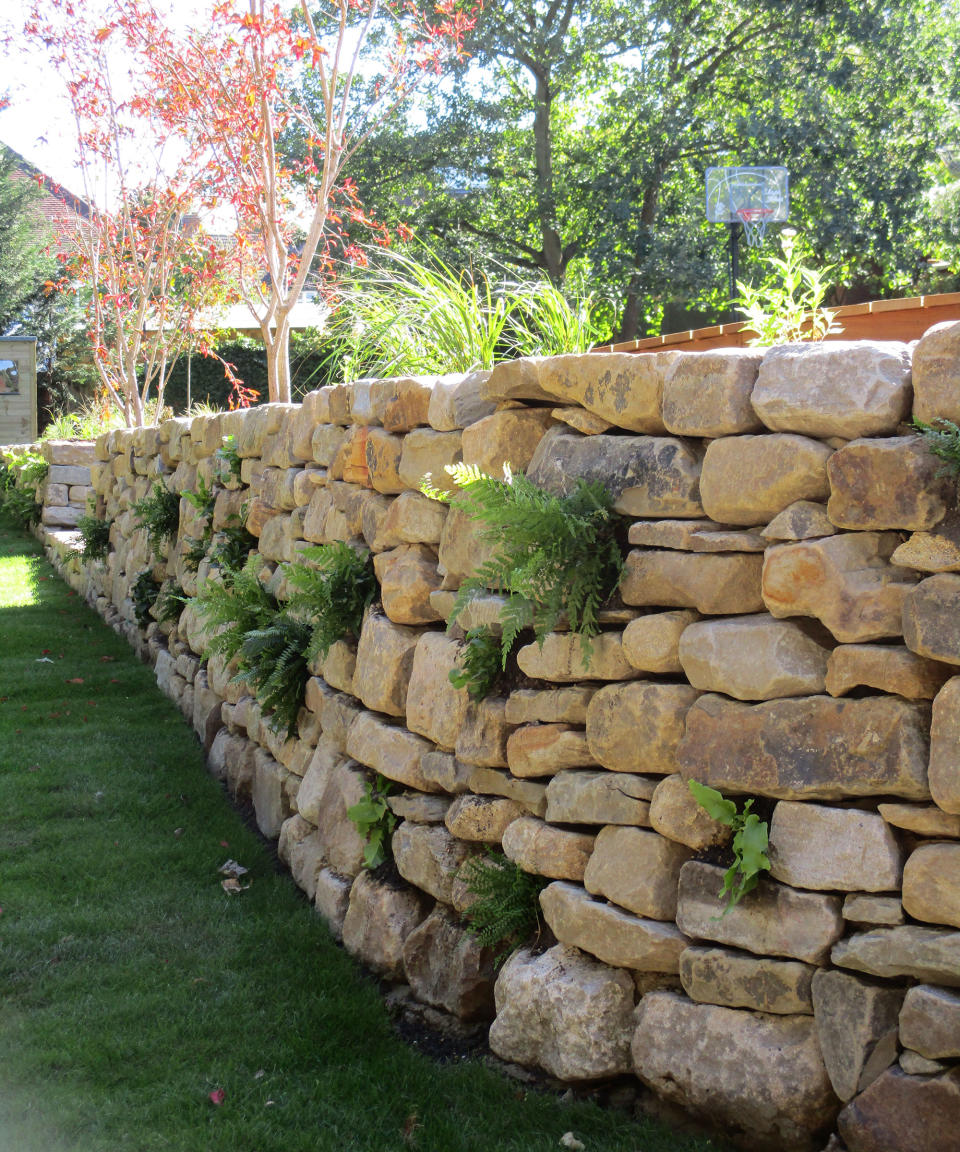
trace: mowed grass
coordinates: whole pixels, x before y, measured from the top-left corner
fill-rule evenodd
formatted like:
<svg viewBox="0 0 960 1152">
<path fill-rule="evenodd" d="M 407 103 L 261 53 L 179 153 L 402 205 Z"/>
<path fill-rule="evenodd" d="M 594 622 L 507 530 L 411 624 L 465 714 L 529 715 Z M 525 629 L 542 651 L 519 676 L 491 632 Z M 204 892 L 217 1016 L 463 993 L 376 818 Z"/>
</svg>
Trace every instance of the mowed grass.
<svg viewBox="0 0 960 1152">
<path fill-rule="evenodd" d="M 530 1091 L 476 1062 L 437 1065 L 396 1038 L 376 986 L 331 939 L 321 921 L 204 769 L 202 750 L 174 707 L 157 691 L 151 672 L 52 572 L 34 541 L 0 524 L 0 1148 L 7 1152 L 306 1152 L 421 1149 L 425 1152 L 547 1152 L 572 1130 L 590 1152 L 708 1152 L 710 1142 L 592 1106 Z M 253 887 L 238 897 L 224 892 L 216 869 L 230 856 L 251 869 Z M 219 1088 L 225 1096 L 218 1106 L 209 1097 Z"/>
</svg>

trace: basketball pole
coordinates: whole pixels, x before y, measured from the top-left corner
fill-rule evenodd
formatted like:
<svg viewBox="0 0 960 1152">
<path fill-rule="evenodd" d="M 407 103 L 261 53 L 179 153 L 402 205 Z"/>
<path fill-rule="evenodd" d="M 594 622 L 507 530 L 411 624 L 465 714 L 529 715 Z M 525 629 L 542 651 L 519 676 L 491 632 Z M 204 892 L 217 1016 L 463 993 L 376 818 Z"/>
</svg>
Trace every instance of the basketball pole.
<svg viewBox="0 0 960 1152">
<path fill-rule="evenodd" d="M 738 222 L 729 222 L 729 294 L 730 306 L 734 308 L 737 298 L 737 285 L 739 278 L 738 244 L 740 231 L 742 231 L 742 224 Z"/>
</svg>

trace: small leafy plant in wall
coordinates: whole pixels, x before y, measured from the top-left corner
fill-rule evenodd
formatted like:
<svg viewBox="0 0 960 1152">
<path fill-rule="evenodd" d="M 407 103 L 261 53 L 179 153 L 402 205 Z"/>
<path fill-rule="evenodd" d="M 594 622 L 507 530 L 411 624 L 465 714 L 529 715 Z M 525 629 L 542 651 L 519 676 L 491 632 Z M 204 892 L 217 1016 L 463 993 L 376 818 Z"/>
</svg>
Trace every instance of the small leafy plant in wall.
<svg viewBox="0 0 960 1152">
<path fill-rule="evenodd" d="M 365 868 L 372 870 L 377 868 L 386 861 L 389 852 L 390 838 L 397 824 L 397 818 L 390 808 L 387 799 L 394 787 L 393 782 L 378 774 L 375 779 L 367 782 L 363 799 L 348 809 L 346 814 L 364 840 L 363 860 Z"/>
<path fill-rule="evenodd" d="M 474 856 L 463 865 L 459 874 L 474 900 L 463 913 L 469 930 L 483 946 L 495 949 L 495 967 L 500 967 L 513 951 L 532 938 L 540 936 L 540 893 L 548 882 L 545 878 L 527 873 L 502 853 L 488 848 L 484 856 Z"/>
<path fill-rule="evenodd" d="M 770 863 L 767 855 L 768 843 L 768 824 L 752 811 L 753 799 L 746 800 L 742 811 L 738 811 L 737 805 L 716 790 L 691 779 L 688 788 L 710 817 L 730 827 L 734 834 L 731 846 L 735 862 L 726 870 L 720 896 L 727 896 L 727 905 L 721 915 L 725 915 L 749 892 L 757 886 L 759 874 L 769 869 Z"/>
</svg>

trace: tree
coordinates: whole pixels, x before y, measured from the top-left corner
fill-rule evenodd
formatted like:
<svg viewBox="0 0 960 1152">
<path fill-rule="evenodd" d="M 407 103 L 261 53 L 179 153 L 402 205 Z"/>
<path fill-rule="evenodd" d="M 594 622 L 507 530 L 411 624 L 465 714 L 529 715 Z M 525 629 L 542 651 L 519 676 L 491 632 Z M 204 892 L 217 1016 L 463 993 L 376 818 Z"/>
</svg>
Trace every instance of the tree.
<svg viewBox="0 0 960 1152">
<path fill-rule="evenodd" d="M 25 26 L 27 36 L 46 47 L 64 85 L 76 127 L 77 158 L 88 212 L 64 224 L 59 242 L 65 288 L 86 288 L 88 338 L 103 393 L 123 412 L 127 426 L 144 424 L 151 399 L 158 418 L 167 376 L 178 355 L 191 343 L 208 352 L 213 346 L 197 324 L 221 288 L 222 251 L 206 237 L 192 213 L 201 189 L 199 170 L 182 159 L 170 176 L 164 168 L 164 154 L 177 146 L 170 129 L 154 114 L 149 94 L 139 87 L 136 67 L 129 54 L 135 43 L 125 36 L 115 15 L 104 24 L 69 0 L 36 0 Z"/>
<path fill-rule="evenodd" d="M 265 0 L 248 0 L 247 4 L 218 3 L 207 26 L 179 35 L 163 24 L 150 0 L 121 0 L 121 25 L 144 55 L 154 108 L 165 126 L 186 140 L 190 162 L 206 166 L 208 204 L 230 203 L 237 223 L 232 263 L 241 296 L 258 321 L 266 351 L 270 401 L 290 401 L 289 339 L 291 311 L 305 289 L 327 292 L 337 256 L 360 257 L 344 235 L 345 221 L 372 225 L 360 206 L 354 185 L 341 174 L 358 145 L 407 98 L 420 72 L 439 68 L 448 57 L 456 54 L 473 18 L 458 11 L 455 0 L 435 0 L 432 10 L 420 10 L 412 0 L 334 0 L 316 17 L 302 0 L 296 22 Z M 320 101 L 315 115 L 299 95 L 308 73 L 312 73 Z M 284 155 L 284 137 L 295 128 L 304 144 L 299 160 Z M 373 225 L 383 243 L 388 235 Z"/>
<path fill-rule="evenodd" d="M 20 156 L 0 144 L 0 271 L 0 333 L 9 334 L 17 327 L 26 309 L 43 296 L 44 288 L 56 275 L 56 263 L 50 250 L 51 234 L 37 208 L 38 202 L 42 194 L 38 185 L 23 167 Z"/>
</svg>

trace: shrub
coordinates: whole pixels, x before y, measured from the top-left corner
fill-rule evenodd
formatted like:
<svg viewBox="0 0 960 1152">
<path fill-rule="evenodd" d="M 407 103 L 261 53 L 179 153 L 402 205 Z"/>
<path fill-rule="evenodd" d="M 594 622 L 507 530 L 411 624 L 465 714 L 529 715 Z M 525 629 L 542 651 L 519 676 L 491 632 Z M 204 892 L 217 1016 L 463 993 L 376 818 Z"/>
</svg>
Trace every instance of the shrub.
<svg viewBox="0 0 960 1152">
<path fill-rule="evenodd" d="M 218 470 L 218 477 L 222 483 L 227 483 L 232 479 L 240 482 L 241 476 L 241 459 L 236 450 L 236 441 L 233 435 L 223 436 L 223 444 L 215 453 Z"/>
<path fill-rule="evenodd" d="M 745 317 L 749 327 L 757 335 L 749 342 L 751 346 L 769 345 L 799 341 L 821 341 L 829 334 L 839 334 L 844 330 L 835 320 L 836 312 L 822 307 L 829 287 L 823 278 L 832 266 L 819 272 L 802 264 L 803 248 L 794 235 L 785 230 L 781 235 L 783 258 L 772 256 L 762 258 L 771 271 L 772 279 L 757 289 L 738 281 L 739 300 L 735 304 Z"/>
<path fill-rule="evenodd" d="M 484 947 L 496 949 L 495 964 L 498 968 L 514 950 L 540 931 L 539 894 L 548 882 L 545 878 L 527 873 L 501 853 L 488 848 L 484 856 L 474 856 L 460 869 L 460 875 L 474 899 L 464 913 L 468 927 Z"/>
<path fill-rule="evenodd" d="M 160 586 L 155 603 L 155 614 L 159 623 L 177 623 L 184 607 L 190 598 L 184 592 L 181 586 L 174 582 L 167 582 Z"/>
<path fill-rule="evenodd" d="M 229 661 L 239 652 L 247 633 L 265 627 L 277 612 L 277 602 L 261 583 L 259 577 L 262 561 L 257 557 L 252 557 L 239 571 L 231 572 L 229 581 L 205 580 L 196 598 L 197 609 L 203 616 L 207 625 L 216 631 L 208 645 L 208 652 L 224 656 Z"/>
<path fill-rule="evenodd" d="M 257 547 L 258 540 L 245 528 L 246 506 L 244 506 L 239 517 L 235 515 L 230 517 L 227 522 L 212 538 L 213 545 L 209 553 L 210 562 L 220 568 L 232 572 L 239 571 L 248 561 L 251 551 Z"/>
<path fill-rule="evenodd" d="M 138 517 L 140 525 L 147 530 L 148 540 L 154 555 L 158 560 L 163 558 L 163 546 L 169 540 L 175 538 L 179 527 L 179 495 L 169 491 L 157 480 L 149 495 L 136 502 L 133 506 L 133 512 Z"/>
</svg>

